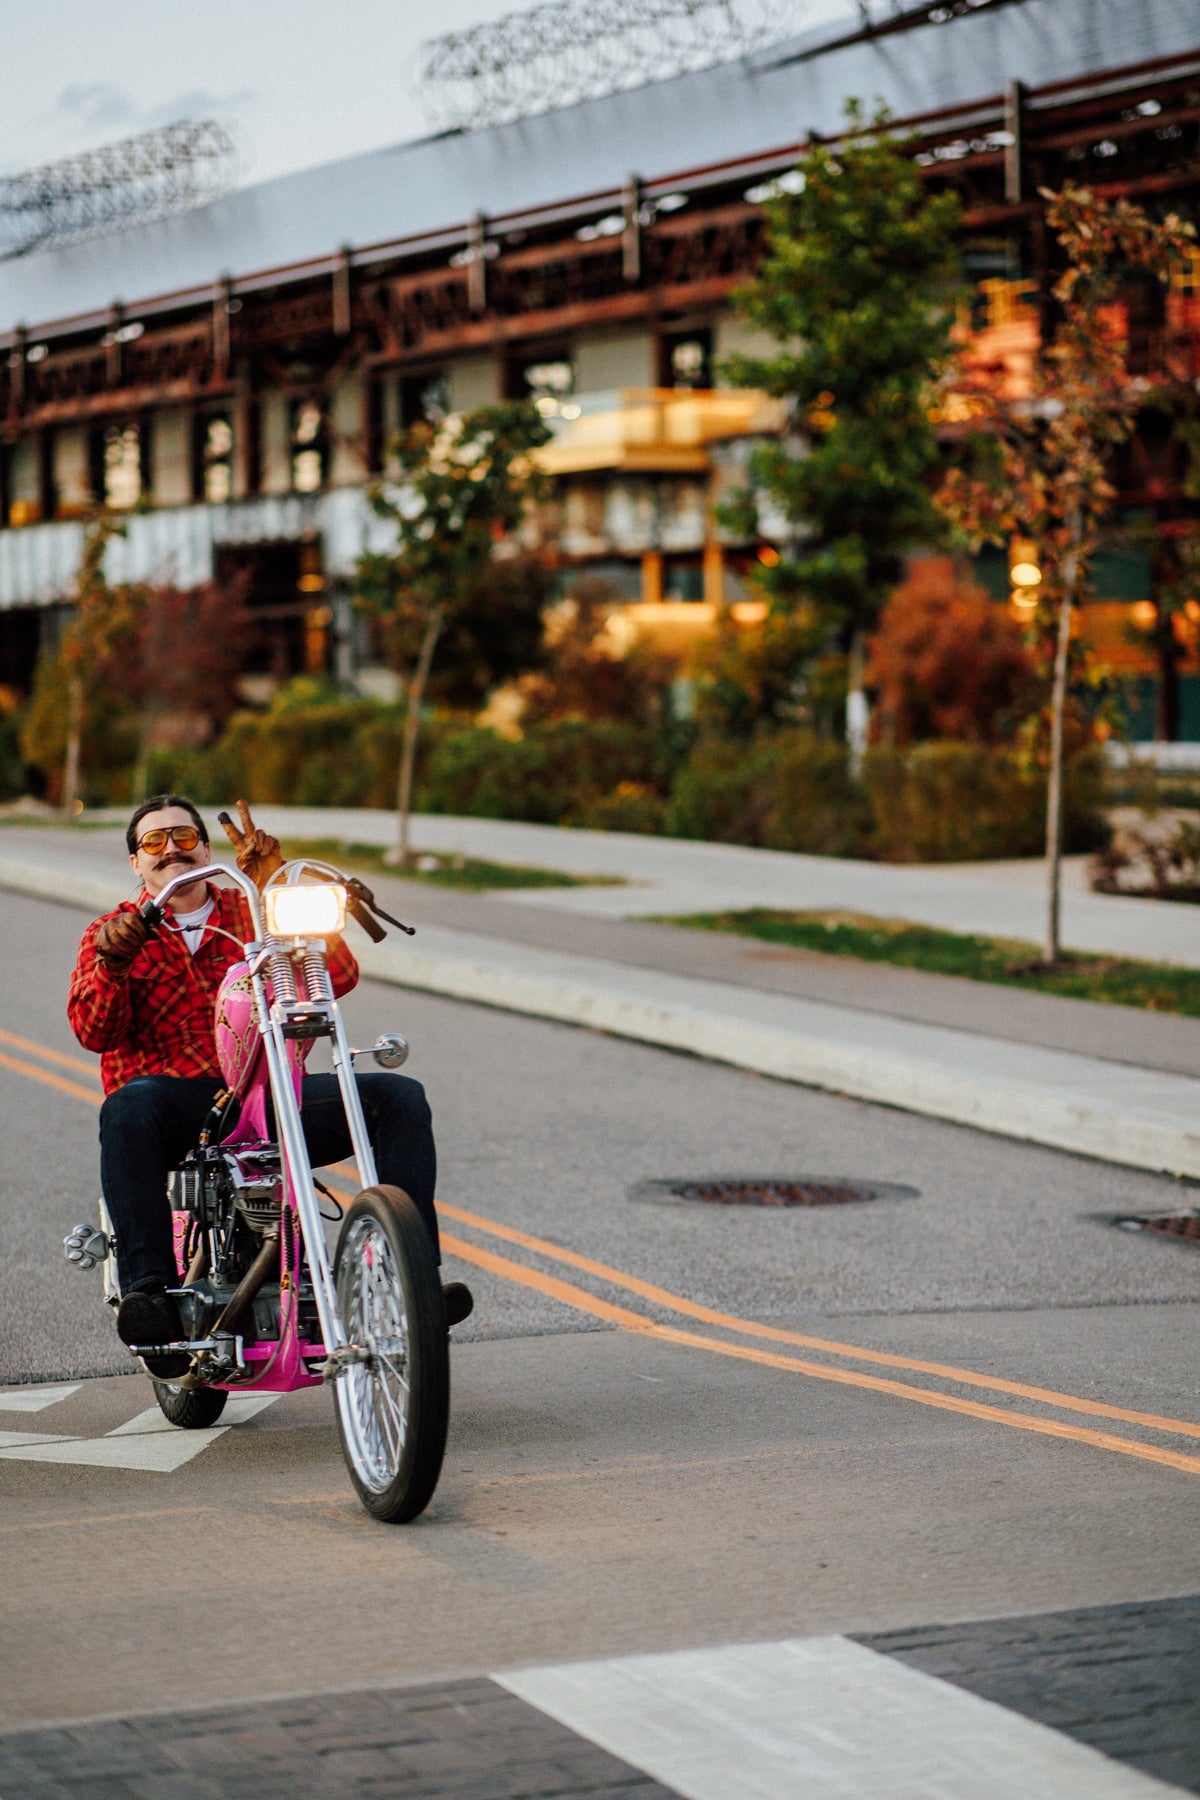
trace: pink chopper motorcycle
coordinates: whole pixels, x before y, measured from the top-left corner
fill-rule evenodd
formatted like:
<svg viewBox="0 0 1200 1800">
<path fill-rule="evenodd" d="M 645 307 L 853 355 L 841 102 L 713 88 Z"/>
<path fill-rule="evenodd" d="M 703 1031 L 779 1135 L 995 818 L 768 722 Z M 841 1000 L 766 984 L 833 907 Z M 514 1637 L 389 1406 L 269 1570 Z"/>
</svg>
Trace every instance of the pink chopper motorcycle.
<svg viewBox="0 0 1200 1800">
<path fill-rule="evenodd" d="M 352 1482 L 368 1512 L 386 1522 L 408 1522 L 427 1507 L 443 1461 L 449 1406 L 448 1333 L 439 1276 L 428 1233 L 412 1200 L 397 1187 L 380 1186 L 353 1072 L 353 1058 L 326 965 L 326 936 L 342 931 L 348 909 L 377 942 L 386 934 L 373 915 L 381 912 L 368 888 L 329 865 L 305 859 L 278 869 L 262 895 L 238 869 L 218 863 L 205 868 L 206 878 L 226 877 L 242 888 L 256 932 L 220 985 L 214 1030 L 226 1089 L 218 1096 L 198 1146 L 169 1177 L 180 1285 L 173 1290 L 187 1336 L 172 1344 L 134 1347 L 133 1354 L 187 1353 L 192 1367 L 176 1381 L 151 1379 L 165 1418 L 184 1429 L 212 1426 L 232 1393 L 284 1392 L 331 1383 L 341 1444 Z M 301 1120 L 300 1085 L 305 1055 L 319 1037 L 329 1041 L 363 1189 L 345 1212 L 331 1263 Z M 105 1300 L 119 1305 L 112 1224 L 101 1200 L 99 1229 L 78 1225 L 64 1242 L 68 1260 L 84 1269 L 103 1263 Z M 398 1068 L 409 1052 L 403 1036 L 388 1033 L 372 1047 L 377 1063 Z M 190 868 L 171 881 L 142 913 L 156 927 L 173 892 L 196 879 Z M 275 1136 L 268 1129 L 267 1094 L 274 1103 Z"/>
</svg>

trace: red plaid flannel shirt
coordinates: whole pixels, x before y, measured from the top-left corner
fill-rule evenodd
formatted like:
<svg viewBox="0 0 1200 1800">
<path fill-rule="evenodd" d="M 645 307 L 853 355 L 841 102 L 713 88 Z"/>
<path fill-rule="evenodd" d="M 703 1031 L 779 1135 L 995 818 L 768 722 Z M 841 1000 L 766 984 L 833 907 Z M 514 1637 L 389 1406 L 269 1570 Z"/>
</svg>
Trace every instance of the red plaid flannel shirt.
<svg viewBox="0 0 1200 1800">
<path fill-rule="evenodd" d="M 67 1010 L 70 1024 L 82 1046 L 101 1055 L 101 1081 L 106 1095 L 139 1075 L 220 1076 L 214 1034 L 214 1013 L 217 991 L 228 967 L 243 958 L 239 946 L 254 935 L 248 907 L 240 892 L 210 885 L 207 889 L 215 904 L 196 952 L 190 954 L 180 933 L 163 928 L 142 946 L 125 981 L 111 978 L 96 956 L 95 939 L 103 919 L 97 919 L 85 930 L 70 985 Z M 330 940 L 328 963 L 334 993 L 339 996 L 355 987 L 359 966 L 341 937 Z M 132 912 L 148 897 L 143 891 L 136 902 L 124 902 L 117 912 Z M 230 933 L 236 944 L 214 927 Z"/>
</svg>

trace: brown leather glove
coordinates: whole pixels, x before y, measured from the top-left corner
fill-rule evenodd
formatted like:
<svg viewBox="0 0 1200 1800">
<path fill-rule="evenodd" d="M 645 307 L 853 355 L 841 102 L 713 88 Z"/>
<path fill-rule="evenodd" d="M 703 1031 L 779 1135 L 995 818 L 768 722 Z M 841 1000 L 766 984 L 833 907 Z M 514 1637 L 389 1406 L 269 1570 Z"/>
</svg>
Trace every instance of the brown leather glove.
<svg viewBox="0 0 1200 1800">
<path fill-rule="evenodd" d="M 237 805 L 242 827 L 240 833 L 231 821 L 225 823 L 226 833 L 235 848 L 238 867 L 253 880 L 261 892 L 272 874 L 283 865 L 283 860 L 278 840 L 254 825 L 246 801 L 238 799 Z"/>
<path fill-rule="evenodd" d="M 103 920 L 95 938 L 96 957 L 112 979 L 122 981 L 128 977 L 133 963 L 150 934 L 150 928 L 137 912 L 121 911 Z"/>
</svg>

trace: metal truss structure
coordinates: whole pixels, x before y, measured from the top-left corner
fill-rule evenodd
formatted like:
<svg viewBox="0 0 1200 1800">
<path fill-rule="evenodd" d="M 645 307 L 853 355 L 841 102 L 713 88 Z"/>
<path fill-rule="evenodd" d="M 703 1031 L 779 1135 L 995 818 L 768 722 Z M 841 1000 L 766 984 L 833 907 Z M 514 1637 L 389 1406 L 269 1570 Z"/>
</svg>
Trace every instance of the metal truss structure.
<svg viewBox="0 0 1200 1800">
<path fill-rule="evenodd" d="M 433 115 L 442 126 L 471 130 L 509 121 L 733 59 L 776 44 L 806 24 L 810 0 L 597 0 L 585 7 L 576 0 L 543 0 L 542 4 L 428 42 L 422 74 Z M 858 0 L 841 37 L 834 31 L 828 43 L 841 45 L 875 38 L 1021 0 Z M 816 46 L 800 54 L 817 54 Z"/>
<path fill-rule="evenodd" d="M 436 39 L 426 45 L 423 72 L 433 110 L 442 124 L 472 129 L 527 116 L 735 58 L 774 41 L 804 22 L 807 0 L 594 0 L 586 6 L 575 0 L 546 0 L 533 8 Z"/>
<path fill-rule="evenodd" d="M 181 211 L 228 190 L 235 175 L 235 146 L 225 130 L 214 120 L 177 122 L 86 153 L 0 179 L 0 257 L 9 257 L 144 222 Z"/>
</svg>

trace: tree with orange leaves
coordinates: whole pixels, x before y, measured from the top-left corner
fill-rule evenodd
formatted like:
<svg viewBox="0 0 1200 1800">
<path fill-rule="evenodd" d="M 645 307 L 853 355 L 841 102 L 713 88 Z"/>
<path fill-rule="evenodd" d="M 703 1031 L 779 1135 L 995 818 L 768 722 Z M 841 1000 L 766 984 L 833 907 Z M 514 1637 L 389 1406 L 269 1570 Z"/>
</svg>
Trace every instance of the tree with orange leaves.
<svg viewBox="0 0 1200 1800">
<path fill-rule="evenodd" d="M 970 419 L 973 429 L 963 456 L 942 481 L 936 502 L 971 547 L 1020 535 L 1036 544 L 1040 573 L 1034 622 L 1035 644 L 1051 664 L 1049 768 L 1046 841 L 1048 901 L 1044 961 L 1059 961 L 1063 737 L 1072 608 L 1086 595 L 1089 568 L 1116 494 L 1109 475 L 1110 454 L 1132 431 L 1141 392 L 1126 371 L 1126 348 L 1112 309 L 1121 272 L 1133 264 L 1161 280 L 1194 245 L 1194 228 L 1173 213 L 1159 222 L 1128 200 L 1103 201 L 1086 189 L 1069 187 L 1057 194 L 1043 189 L 1048 221 L 1065 255 L 1066 266 L 1051 290 L 1057 318 L 1052 338 L 1042 349 L 1030 395 L 1012 401 L 997 394 L 983 375 L 951 374 L 952 401 L 946 415 Z"/>
<path fill-rule="evenodd" d="M 875 693 L 874 736 L 898 747 L 933 737 L 997 744 L 1011 737 L 1013 723 L 1028 706 L 1034 666 L 1019 624 L 979 586 L 962 578 L 948 556 L 916 561 L 905 581 L 889 597 L 870 643 L 867 681 Z"/>
</svg>

